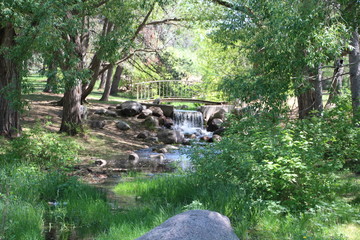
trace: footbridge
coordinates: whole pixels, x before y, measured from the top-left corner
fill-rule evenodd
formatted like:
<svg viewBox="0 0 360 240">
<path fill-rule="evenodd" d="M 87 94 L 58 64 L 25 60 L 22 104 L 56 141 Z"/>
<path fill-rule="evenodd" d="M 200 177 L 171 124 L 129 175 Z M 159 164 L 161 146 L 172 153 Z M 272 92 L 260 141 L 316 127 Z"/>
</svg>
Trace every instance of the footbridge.
<svg viewBox="0 0 360 240">
<path fill-rule="evenodd" d="M 135 83 L 137 100 L 144 102 L 152 102 L 156 99 L 160 99 L 164 102 L 189 102 L 207 104 L 224 104 L 224 102 L 218 102 L 205 100 L 201 100 L 206 98 L 206 94 L 202 91 L 199 85 L 192 81 L 174 80 L 161 80 L 157 81 L 151 81 Z"/>
</svg>

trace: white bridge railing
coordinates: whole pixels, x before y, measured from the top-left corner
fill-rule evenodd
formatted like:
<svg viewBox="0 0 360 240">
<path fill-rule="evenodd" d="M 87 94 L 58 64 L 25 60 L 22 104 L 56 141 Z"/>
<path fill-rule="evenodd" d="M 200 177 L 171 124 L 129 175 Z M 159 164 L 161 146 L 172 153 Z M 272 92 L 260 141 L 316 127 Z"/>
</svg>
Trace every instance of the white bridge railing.
<svg viewBox="0 0 360 240">
<path fill-rule="evenodd" d="M 174 80 L 162 80 L 158 81 L 152 81 L 137 83 L 135 84 L 137 93 L 136 94 L 138 100 L 146 100 L 160 98 L 193 98 L 199 96 L 199 91 L 196 91 L 195 85 L 193 81 Z"/>
</svg>

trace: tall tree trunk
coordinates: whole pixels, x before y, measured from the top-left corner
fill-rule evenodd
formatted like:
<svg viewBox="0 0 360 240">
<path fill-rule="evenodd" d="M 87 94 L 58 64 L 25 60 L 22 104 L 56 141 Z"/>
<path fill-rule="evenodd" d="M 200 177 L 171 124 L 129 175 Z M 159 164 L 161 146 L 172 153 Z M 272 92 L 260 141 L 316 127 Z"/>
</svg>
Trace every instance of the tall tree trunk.
<svg viewBox="0 0 360 240">
<path fill-rule="evenodd" d="M 329 97 L 327 103 L 326 102 L 326 107 L 330 105 L 332 102 L 335 96 L 340 95 L 341 93 L 341 92 L 343 77 L 344 70 L 343 61 L 344 63 L 343 59 L 336 59 L 334 63 L 334 71 L 330 89 Z"/>
<path fill-rule="evenodd" d="M 360 56 L 359 35 L 358 28 L 356 28 L 352 35 L 351 44 L 353 48 L 349 55 L 350 71 L 351 95 L 352 93 L 352 103 L 354 119 L 359 122 L 360 118 Z"/>
<path fill-rule="evenodd" d="M 113 70 L 114 69 L 114 65 L 112 63 L 111 66 L 109 68 L 107 75 L 106 83 L 104 91 L 102 96 L 100 100 L 98 101 L 108 101 L 110 93 L 111 82 Z"/>
<path fill-rule="evenodd" d="M 323 110 L 323 98 L 322 79 L 323 73 L 322 68 L 322 64 L 320 64 L 318 69 L 318 73 L 317 77 L 314 82 L 315 95 L 314 98 L 314 108 L 317 112 L 318 116 L 319 116 L 322 114 Z"/>
<path fill-rule="evenodd" d="M 123 71 L 123 67 L 119 65 L 118 65 L 116 69 L 115 73 L 111 87 L 110 91 L 110 95 L 115 96 L 118 94 L 118 89 L 121 78 L 122 73 Z"/>
<path fill-rule="evenodd" d="M 90 82 L 87 87 L 83 90 L 83 92 L 81 100 L 83 102 L 85 102 L 88 95 L 92 92 L 97 81 L 99 77 L 99 73 L 101 64 L 100 51 L 99 51 L 95 53 L 91 62 L 90 69 L 92 72 L 92 77 Z M 107 17 L 104 21 L 102 32 L 102 36 L 105 36 L 111 32 L 113 27 L 113 24 L 109 23 Z M 100 88 L 104 88 L 103 84 L 105 85 L 104 75 L 102 73 L 101 78 Z"/>
<path fill-rule="evenodd" d="M 56 64 L 52 59 L 48 67 L 47 82 L 45 87 L 43 91 L 44 92 L 50 92 L 57 93 L 58 89 L 57 88 L 57 75 L 56 77 L 57 72 L 57 68 Z"/>
<path fill-rule="evenodd" d="M 310 112 L 314 110 L 314 100 L 313 95 L 314 97 L 314 91 L 310 89 L 307 90 L 299 95 L 298 98 L 299 116 L 300 119 L 304 119 L 310 116 Z"/>
<path fill-rule="evenodd" d="M 60 129 L 60 132 L 65 132 L 69 134 L 70 135 L 75 135 L 80 132 L 82 131 L 82 122 L 80 108 L 81 104 L 81 97 L 82 89 L 81 84 L 76 84 L 78 85 L 74 86 L 69 89 L 65 91 L 63 99 L 63 108 L 62 121 Z"/>
<path fill-rule="evenodd" d="M 101 76 L 100 83 L 98 89 L 104 89 L 105 87 L 107 76 L 107 72 L 109 71 L 106 71 L 102 73 Z"/>
<path fill-rule="evenodd" d="M 88 31 L 81 31 L 73 35 L 65 35 L 64 39 L 73 45 L 74 47 L 72 54 L 67 57 L 68 59 L 65 58 L 63 63 L 61 67 L 66 79 L 65 90 L 64 96 L 62 100 L 63 102 L 63 108 L 62 121 L 60 129 L 60 132 L 65 132 L 71 135 L 75 135 L 83 130 L 82 125 L 81 99 L 82 93 L 82 84 L 81 79 L 74 78 L 73 73 L 74 71 L 81 72 L 85 69 L 86 55 L 88 50 L 89 44 L 89 40 L 90 36 Z M 83 17 L 83 28 L 88 29 L 90 24 L 89 17 Z M 75 64 L 70 63 L 75 60 L 78 62 Z M 71 14 L 68 15 L 71 17 Z"/>
<path fill-rule="evenodd" d="M 6 56 L 6 50 L 4 51 L 0 51 L 0 135 L 11 137 L 15 137 L 19 136 L 21 132 L 20 121 L 20 115 L 19 110 L 21 98 L 21 85 L 20 80 L 19 67 L 17 63 L 11 59 Z M 15 30 L 11 24 L 7 24 L 0 27 L 0 49 L 3 50 L 3 48 L 12 48 L 15 44 Z"/>
<path fill-rule="evenodd" d="M 310 114 L 314 109 L 315 103 L 314 105 L 315 97 L 315 93 L 313 87 L 314 86 L 312 78 L 313 74 L 311 74 L 311 71 L 307 71 L 310 76 L 308 80 L 308 85 L 304 91 L 299 94 L 298 99 L 299 117 L 300 119 L 304 119 L 310 116 Z"/>
<path fill-rule="evenodd" d="M 98 80 L 101 61 L 98 56 L 99 55 L 95 54 L 92 61 L 90 68 L 90 69 L 92 72 L 92 77 L 90 82 L 87 87 L 83 92 L 82 94 L 81 101 L 83 104 L 86 100 L 86 99 L 88 96 L 93 90 L 97 80 Z"/>
</svg>

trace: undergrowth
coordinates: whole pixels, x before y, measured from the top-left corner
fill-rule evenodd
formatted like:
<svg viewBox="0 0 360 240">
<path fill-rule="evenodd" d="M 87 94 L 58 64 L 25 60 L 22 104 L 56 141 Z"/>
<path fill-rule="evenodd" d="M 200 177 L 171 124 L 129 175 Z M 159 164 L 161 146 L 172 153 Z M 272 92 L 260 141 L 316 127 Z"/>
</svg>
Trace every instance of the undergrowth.
<svg viewBox="0 0 360 240">
<path fill-rule="evenodd" d="M 178 213 L 194 209 L 205 209 L 219 212 L 229 217 L 236 233 L 240 239 L 270 239 L 355 240 L 359 235 L 360 212 L 359 169 L 360 149 L 358 148 L 360 133 L 350 117 L 348 104 L 344 101 L 339 103 L 338 107 L 324 113 L 322 118 L 315 117 L 301 121 L 279 121 L 265 114 L 251 115 L 233 119 L 222 141 L 205 146 L 194 147 L 191 160 L 196 171 L 179 174 L 171 174 L 151 177 L 135 176 L 135 180 L 121 182 L 114 190 L 119 196 L 127 196 L 136 203 L 126 206 L 122 201 L 113 203 L 106 199 L 105 193 L 83 183 L 68 174 L 70 169 L 77 162 L 78 146 L 70 138 L 38 129 L 24 133 L 22 137 L 11 141 L 1 139 L 0 160 L 0 239 L 97 239 L 101 240 L 122 239 L 135 239 Z"/>
</svg>

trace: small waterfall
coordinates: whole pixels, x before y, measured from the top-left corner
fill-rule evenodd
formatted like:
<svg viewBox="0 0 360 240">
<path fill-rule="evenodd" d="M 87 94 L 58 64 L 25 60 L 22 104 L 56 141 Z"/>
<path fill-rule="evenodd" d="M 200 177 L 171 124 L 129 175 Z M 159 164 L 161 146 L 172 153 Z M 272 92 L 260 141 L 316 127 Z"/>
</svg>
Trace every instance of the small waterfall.
<svg viewBox="0 0 360 240">
<path fill-rule="evenodd" d="M 181 110 L 175 110 L 174 113 L 174 128 L 180 130 L 186 134 L 198 133 L 203 131 L 203 117 L 202 113 L 197 111 Z"/>
</svg>

